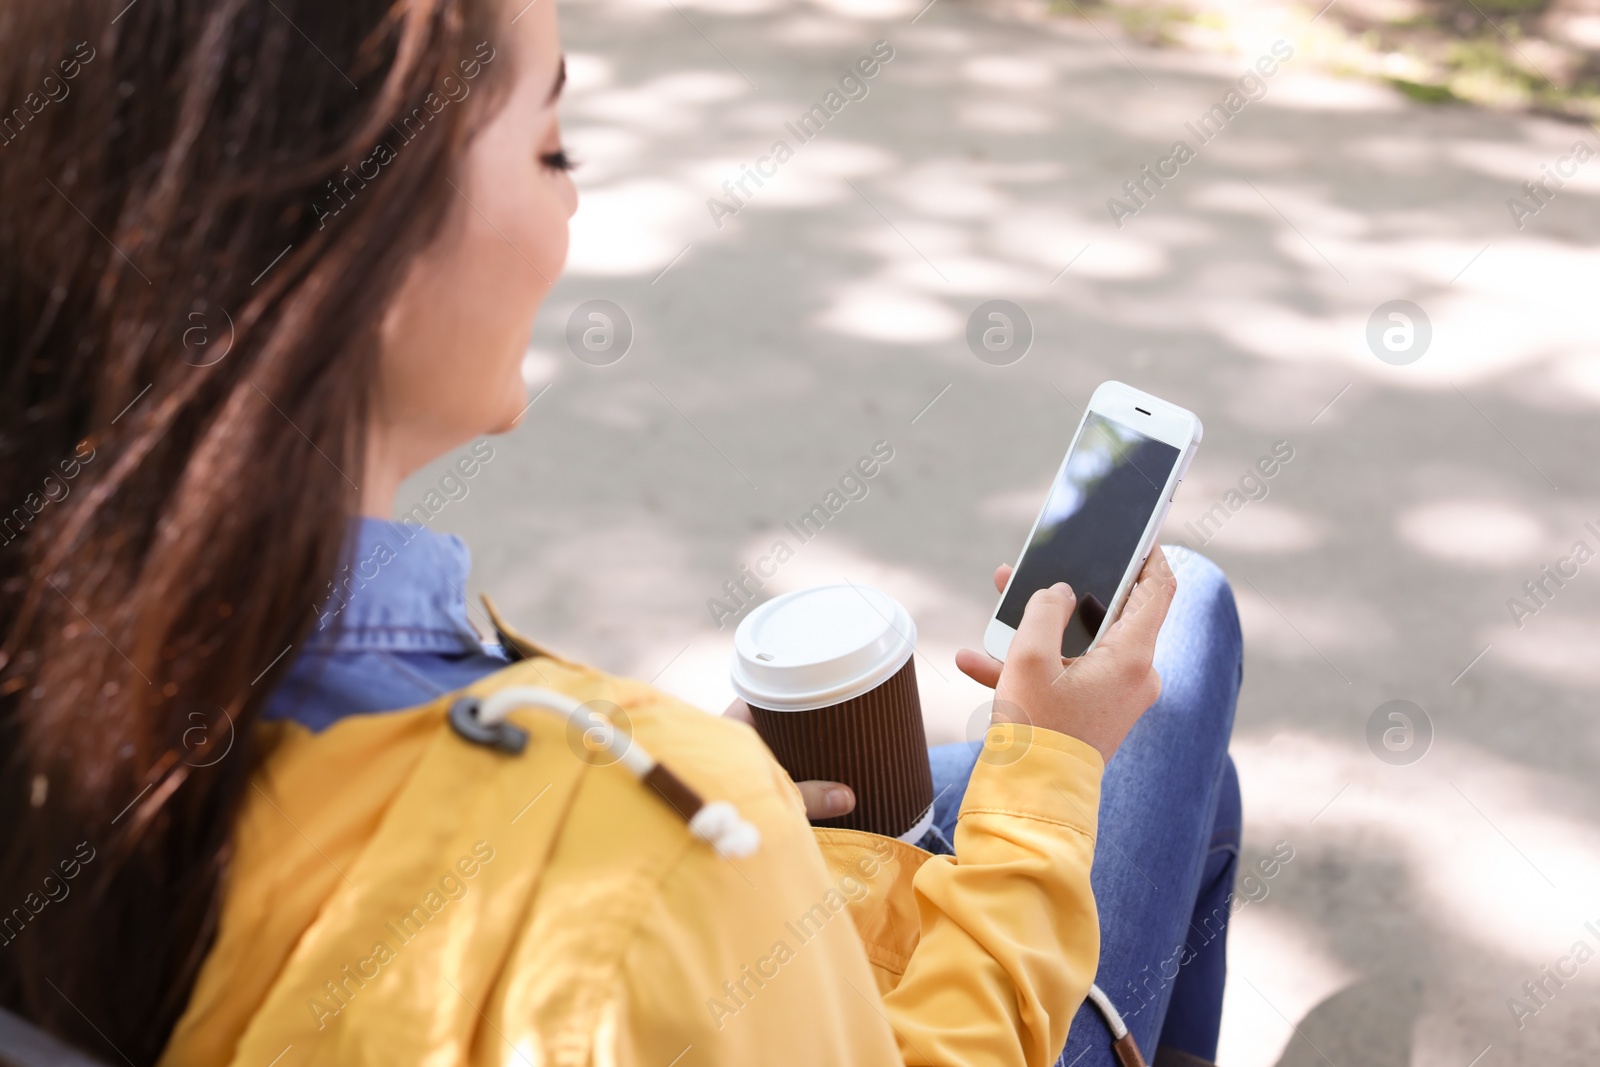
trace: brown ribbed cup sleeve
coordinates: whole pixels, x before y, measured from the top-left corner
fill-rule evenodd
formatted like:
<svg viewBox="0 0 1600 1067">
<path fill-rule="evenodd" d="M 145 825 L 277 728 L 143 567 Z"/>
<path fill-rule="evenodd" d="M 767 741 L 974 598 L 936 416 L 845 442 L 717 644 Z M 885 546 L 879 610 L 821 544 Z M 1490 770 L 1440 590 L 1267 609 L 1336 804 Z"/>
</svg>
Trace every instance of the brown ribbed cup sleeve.
<svg viewBox="0 0 1600 1067">
<path fill-rule="evenodd" d="M 862 696 L 822 709 L 801 712 L 768 710 L 751 705 L 753 724 L 794 781 L 825 780 L 847 783 L 855 792 L 858 806 L 847 816 L 814 821 L 815 826 L 855 829 L 895 837 L 911 829 L 933 803 L 933 787 L 913 657 L 894 676 Z"/>
</svg>

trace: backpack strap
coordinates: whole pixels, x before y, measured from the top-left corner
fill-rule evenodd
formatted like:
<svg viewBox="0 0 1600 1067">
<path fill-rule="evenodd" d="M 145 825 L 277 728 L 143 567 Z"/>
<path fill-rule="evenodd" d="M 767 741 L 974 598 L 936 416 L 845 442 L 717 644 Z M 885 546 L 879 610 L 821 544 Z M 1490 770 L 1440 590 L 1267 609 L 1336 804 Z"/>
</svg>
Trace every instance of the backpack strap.
<svg viewBox="0 0 1600 1067">
<path fill-rule="evenodd" d="M 481 599 L 499 640 L 508 658 L 513 662 L 538 658 L 547 658 L 573 665 L 577 665 L 572 661 L 557 655 L 521 634 L 510 626 L 488 595 L 483 593 Z"/>
</svg>

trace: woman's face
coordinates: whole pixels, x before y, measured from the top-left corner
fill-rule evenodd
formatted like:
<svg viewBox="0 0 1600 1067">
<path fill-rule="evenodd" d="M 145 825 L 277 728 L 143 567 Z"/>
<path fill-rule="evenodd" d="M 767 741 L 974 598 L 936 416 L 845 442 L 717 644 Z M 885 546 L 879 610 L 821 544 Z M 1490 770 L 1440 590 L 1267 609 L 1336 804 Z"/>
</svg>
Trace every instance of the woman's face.
<svg viewBox="0 0 1600 1067">
<path fill-rule="evenodd" d="M 501 16 L 503 24 L 515 19 L 501 34 L 498 62 L 514 67 L 514 79 L 501 105 L 469 142 L 460 165 L 450 217 L 439 239 L 414 263 L 384 323 L 368 461 L 387 468 L 378 480 L 396 480 L 475 436 L 511 429 L 526 403 L 520 365 L 537 310 L 563 266 L 568 248 L 568 222 L 578 203 L 562 150 L 556 108 L 564 77 L 554 0 L 536 0 L 517 14 L 523 0 L 513 0 Z"/>
</svg>

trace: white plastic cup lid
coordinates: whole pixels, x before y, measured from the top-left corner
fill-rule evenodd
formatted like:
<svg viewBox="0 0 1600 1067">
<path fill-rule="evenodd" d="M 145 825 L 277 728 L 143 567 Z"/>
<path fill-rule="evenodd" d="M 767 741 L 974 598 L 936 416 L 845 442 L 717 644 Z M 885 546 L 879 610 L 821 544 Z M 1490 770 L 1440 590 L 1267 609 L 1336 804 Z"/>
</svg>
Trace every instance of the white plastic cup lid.
<svg viewBox="0 0 1600 1067">
<path fill-rule="evenodd" d="M 808 711 L 838 704 L 869 692 L 897 673 L 914 652 L 917 631 L 908 611 L 889 595 L 863 585 L 837 584 L 810 588 L 780 595 L 754 609 L 737 627 L 731 677 L 733 690 L 749 704 L 773 711 Z"/>
</svg>

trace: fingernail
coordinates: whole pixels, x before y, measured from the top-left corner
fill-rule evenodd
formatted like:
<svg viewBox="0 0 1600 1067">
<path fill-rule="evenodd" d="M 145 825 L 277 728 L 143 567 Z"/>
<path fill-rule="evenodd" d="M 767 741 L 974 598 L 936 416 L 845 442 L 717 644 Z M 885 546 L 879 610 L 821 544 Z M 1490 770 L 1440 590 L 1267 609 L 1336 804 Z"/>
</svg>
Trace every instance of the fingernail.
<svg viewBox="0 0 1600 1067">
<path fill-rule="evenodd" d="M 848 787 L 842 786 L 834 786 L 825 791 L 825 804 L 830 814 L 842 814 L 853 808 L 854 800 L 852 791 Z"/>
</svg>

